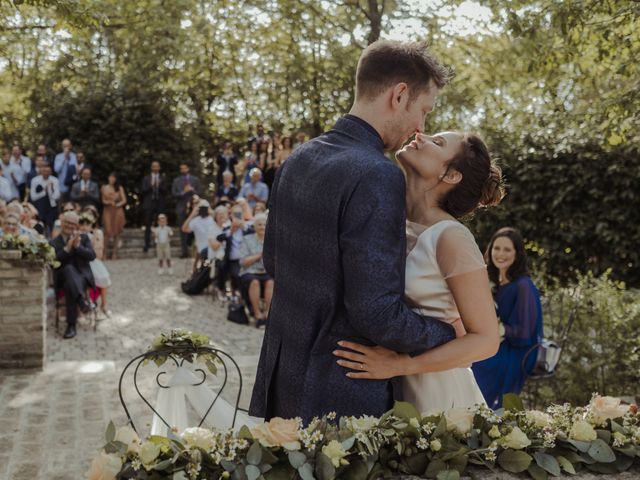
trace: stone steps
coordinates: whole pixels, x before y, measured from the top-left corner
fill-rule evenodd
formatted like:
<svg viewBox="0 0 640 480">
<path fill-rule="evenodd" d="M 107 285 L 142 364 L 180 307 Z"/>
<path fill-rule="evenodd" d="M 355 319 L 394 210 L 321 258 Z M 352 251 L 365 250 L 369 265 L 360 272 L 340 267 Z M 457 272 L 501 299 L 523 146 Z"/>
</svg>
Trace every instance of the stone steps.
<svg viewBox="0 0 640 480">
<path fill-rule="evenodd" d="M 155 245 L 152 237 L 149 252 L 143 252 L 144 242 L 144 229 L 140 228 L 125 228 L 120 238 L 121 242 L 121 246 L 118 250 L 118 258 L 125 259 L 143 259 L 156 257 Z M 181 252 L 180 239 L 177 228 L 174 228 L 174 234 L 171 240 L 171 254 L 173 258 L 178 258 Z"/>
</svg>

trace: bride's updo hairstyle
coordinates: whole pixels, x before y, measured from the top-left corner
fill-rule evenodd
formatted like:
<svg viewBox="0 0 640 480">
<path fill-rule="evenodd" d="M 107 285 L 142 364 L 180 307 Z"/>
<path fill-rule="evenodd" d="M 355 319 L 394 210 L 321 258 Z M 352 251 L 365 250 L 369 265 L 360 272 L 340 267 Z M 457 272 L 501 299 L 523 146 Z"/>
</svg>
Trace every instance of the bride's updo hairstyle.
<svg viewBox="0 0 640 480">
<path fill-rule="evenodd" d="M 499 204 L 505 193 L 502 177 L 501 170 L 492 160 L 488 148 L 481 138 L 474 134 L 464 133 L 461 149 L 450 161 L 446 170 L 454 169 L 462 175 L 461 181 L 452 189 L 446 193 L 440 202 L 440 207 L 455 218 L 461 218 L 473 212 L 480 207 L 487 207 Z"/>
</svg>

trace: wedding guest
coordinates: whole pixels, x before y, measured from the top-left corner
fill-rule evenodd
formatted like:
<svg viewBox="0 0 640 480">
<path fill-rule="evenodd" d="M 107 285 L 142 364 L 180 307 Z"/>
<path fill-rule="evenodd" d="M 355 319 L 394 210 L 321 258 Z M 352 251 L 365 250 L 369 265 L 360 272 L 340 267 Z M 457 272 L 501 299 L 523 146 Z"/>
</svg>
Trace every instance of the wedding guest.
<svg viewBox="0 0 640 480">
<path fill-rule="evenodd" d="M 25 235 L 31 238 L 35 238 L 40 234 L 31 226 L 35 226 L 35 223 L 32 223 L 32 217 L 30 212 L 26 210 L 24 206 L 16 199 L 15 199 L 9 203 L 6 208 L 7 214 L 13 214 L 17 216 L 19 220 L 19 235 Z"/>
<path fill-rule="evenodd" d="M 255 135 L 249 138 L 248 142 L 248 146 L 251 147 L 251 144 L 256 143 L 256 144 L 271 140 L 270 137 L 265 133 L 264 127 L 262 123 L 256 123 L 256 131 Z"/>
<path fill-rule="evenodd" d="M 0 230 L 0 235 L 20 235 L 20 221 L 19 216 L 14 213 L 6 213 L 2 220 L 2 227 Z"/>
<path fill-rule="evenodd" d="M 24 172 L 18 166 L 11 162 L 11 155 L 8 150 L 4 150 L 2 157 L 2 176 L 8 181 L 10 188 L 10 198 L 6 200 L 9 202 L 12 200 L 21 198 L 18 186 L 23 180 Z"/>
<path fill-rule="evenodd" d="M 30 190 L 33 179 L 39 175 L 41 175 L 41 168 L 45 162 L 46 164 L 45 157 L 40 155 L 36 155 L 34 162 L 34 167 L 31 171 L 27 176 L 26 182 L 27 188 L 27 197 L 30 198 L 31 190 Z"/>
<path fill-rule="evenodd" d="M 291 136 L 282 136 L 280 144 L 279 143 L 280 147 L 277 152 L 276 157 L 276 166 L 279 168 L 286 160 L 291 154 L 293 150 L 292 141 Z"/>
<path fill-rule="evenodd" d="M 230 280 L 233 293 L 237 294 L 240 290 L 239 271 L 240 273 L 240 248 L 244 235 L 250 233 L 246 228 L 242 207 L 238 205 L 234 205 L 231 210 L 231 224 L 225 227 L 222 234 L 218 236 L 217 241 L 224 242 L 225 248 L 225 252 L 219 273 L 219 285 L 225 286 L 227 279 Z"/>
<path fill-rule="evenodd" d="M 3 173 L 4 171 L 2 163 L 0 161 L 0 200 L 4 201 L 5 203 L 11 201 L 14 197 L 12 189 L 11 183 L 8 179 L 4 177 Z"/>
<path fill-rule="evenodd" d="M 231 172 L 227 171 L 223 173 L 223 179 L 222 184 L 218 186 L 216 194 L 216 204 L 223 202 L 233 202 L 238 195 L 238 188 L 234 185 L 233 180 L 234 175 Z"/>
<path fill-rule="evenodd" d="M 192 195 L 201 195 L 201 189 L 200 180 L 196 177 L 190 174 L 189 170 L 189 165 L 185 162 L 181 162 L 179 166 L 180 170 L 180 175 L 173 180 L 171 192 L 176 201 L 176 205 L 175 209 L 178 225 L 183 225 L 185 220 L 189 214 L 188 207 Z M 181 258 L 188 258 L 188 243 L 187 245 L 188 234 L 180 231 L 181 245 Z"/>
<path fill-rule="evenodd" d="M 261 163 L 263 166 L 263 181 L 270 191 L 273 184 L 278 166 L 276 162 L 276 154 L 275 149 L 271 143 L 266 146 L 267 151 L 261 153 Z"/>
<path fill-rule="evenodd" d="M 540 295 L 529 274 L 523 239 L 517 229 L 506 227 L 497 231 L 493 236 L 485 253 L 485 259 L 490 280 L 494 285 L 494 298 L 497 305 L 498 316 L 504 327 L 505 333 L 497 354 L 490 358 L 473 364 L 472 368 L 477 382 L 489 407 L 496 409 L 502 407 L 502 396 L 507 393 L 520 393 L 527 377 L 535 366 L 536 352 L 530 350 L 543 339 L 543 325 Z M 521 365 L 529 351 L 525 365 Z"/>
<path fill-rule="evenodd" d="M 69 212 L 74 212 L 79 213 L 80 211 L 79 206 L 73 202 L 65 202 L 62 206 L 61 212 L 58 218 L 54 223 L 53 228 L 51 234 L 51 239 L 57 237 L 61 232 L 61 219 L 63 214 Z"/>
<path fill-rule="evenodd" d="M 60 198 L 59 182 L 57 178 L 52 175 L 51 168 L 48 163 L 42 163 L 39 168 L 40 174 L 32 179 L 30 187 L 30 196 L 31 200 L 38 212 L 39 217 L 45 225 L 45 231 L 47 236 L 50 234 L 58 214 L 58 202 Z"/>
<path fill-rule="evenodd" d="M 249 150 L 245 154 L 243 169 L 243 178 L 242 183 L 244 184 L 250 182 L 250 171 L 254 168 L 259 167 L 259 149 L 257 141 L 249 144 Z"/>
<path fill-rule="evenodd" d="M 166 273 L 173 275 L 173 270 L 171 262 L 171 250 L 170 239 L 173 235 L 173 231 L 171 227 L 169 227 L 166 214 L 160 213 L 157 218 L 158 226 L 153 229 L 154 239 L 155 237 L 157 259 L 159 263 L 158 275 L 162 275 Z M 164 264 L 166 261 L 166 268 Z"/>
<path fill-rule="evenodd" d="M 47 151 L 47 148 L 45 144 L 40 144 L 37 146 L 36 153 L 36 157 L 42 157 L 44 161 L 48 163 L 53 167 L 54 159 L 54 158 L 49 155 Z"/>
<path fill-rule="evenodd" d="M 97 290 L 99 290 L 100 301 L 100 308 L 102 312 L 106 317 L 110 317 L 111 313 L 107 307 L 107 299 L 108 289 L 111 285 L 111 278 L 109 272 L 104 263 L 104 235 L 101 229 L 97 228 L 97 215 L 89 208 L 82 212 L 79 222 L 81 232 L 89 236 L 93 248 L 96 255 L 96 259 L 90 262 L 91 269 Z"/>
<path fill-rule="evenodd" d="M 150 168 L 151 172 L 143 178 L 141 190 L 141 204 L 143 213 L 145 229 L 143 252 L 149 251 L 151 236 L 151 227 L 154 220 L 158 215 L 166 212 L 166 198 L 168 190 L 168 186 L 166 178 L 161 172 L 161 164 L 157 161 L 152 161 Z"/>
<path fill-rule="evenodd" d="M 303 131 L 299 131 L 296 135 L 296 140 L 293 145 L 294 150 L 306 142 L 307 138 L 306 133 Z"/>
<path fill-rule="evenodd" d="M 126 194 L 122 185 L 120 184 L 118 176 L 115 172 L 110 172 L 108 179 L 108 183 L 102 186 L 101 195 L 103 205 L 102 224 L 107 241 L 105 245 L 105 255 L 107 255 L 111 247 L 111 259 L 117 259 L 117 255 L 120 244 L 120 236 L 122 233 L 126 222 L 124 208 L 127 202 Z"/>
<path fill-rule="evenodd" d="M 273 293 L 273 287 L 274 283 L 273 279 L 266 271 L 263 263 L 262 256 L 267 217 L 263 214 L 258 214 L 254 219 L 254 224 L 255 234 L 244 236 L 239 250 L 240 260 L 240 281 L 243 287 L 248 293 L 257 328 L 263 328 L 266 324 L 266 320 L 270 305 Z M 260 300 L 262 293 L 264 296 L 265 309 L 261 309 Z"/>
<path fill-rule="evenodd" d="M 70 196 L 71 200 L 79 204 L 81 209 L 88 205 L 94 205 L 95 207 L 99 207 L 100 201 L 100 189 L 97 183 L 91 179 L 92 173 L 91 169 L 89 167 L 85 167 L 82 171 L 80 179 L 76 182 L 73 185 L 70 192 Z M 62 185 L 60 185 L 61 195 L 63 189 Z"/>
<path fill-rule="evenodd" d="M 207 254 L 207 258 L 211 261 L 213 265 L 212 276 L 220 298 L 224 298 L 226 289 L 224 282 L 221 282 L 221 272 L 225 253 L 224 242 L 217 238 L 224 233 L 224 229 L 228 226 L 229 220 L 229 213 L 228 208 L 224 205 L 220 205 L 214 209 L 213 215 L 214 225 L 209 233 Z"/>
<path fill-rule="evenodd" d="M 65 138 L 62 142 L 62 151 L 55 156 L 54 163 L 54 171 L 60 182 L 61 199 L 64 201 L 68 200 L 72 186 L 67 185 L 65 182 L 69 174 L 73 175 L 73 169 L 70 168 L 75 167 L 77 160 L 76 155 L 72 150 L 72 145 L 71 140 Z"/>
<path fill-rule="evenodd" d="M 54 247 L 60 266 L 54 270 L 54 285 L 58 288 L 64 288 L 67 326 L 64 335 L 65 340 L 76 336 L 76 322 L 79 310 L 84 313 L 89 313 L 95 306 L 85 298 L 85 293 L 88 288 L 96 288 L 90 264 L 96 257 L 89 238 L 86 234 L 82 234 L 79 230 L 79 216 L 74 212 L 65 212 L 62 217 L 62 231 L 60 235 L 49 242 Z"/>
<path fill-rule="evenodd" d="M 12 153 L 10 162 L 22 171 L 17 185 L 19 193 L 19 198 L 23 199 L 27 198 L 26 194 L 27 184 L 27 178 L 32 170 L 32 164 L 31 159 L 27 156 L 23 155 L 22 147 L 17 143 L 15 143 L 12 148 Z"/>
<path fill-rule="evenodd" d="M 76 165 L 72 168 L 68 168 L 66 177 L 64 181 L 67 186 L 70 190 L 76 182 L 80 181 L 82 177 L 82 173 L 83 169 L 88 168 L 93 168 L 86 162 L 84 152 L 80 149 L 78 149 L 76 155 Z"/>
<path fill-rule="evenodd" d="M 214 227 L 215 223 L 213 218 L 210 214 L 210 205 L 207 200 L 201 199 L 197 205 L 192 210 L 190 214 L 181 227 L 183 234 L 193 233 L 195 238 L 196 250 L 196 258 L 207 258 L 207 251 L 210 234 Z"/>
<path fill-rule="evenodd" d="M 269 190 L 266 184 L 261 181 L 262 173 L 259 168 L 253 168 L 250 173 L 250 183 L 246 183 L 241 190 L 239 196 L 246 199 L 250 207 L 253 209 L 258 201 L 266 202 L 268 200 Z"/>
<path fill-rule="evenodd" d="M 0 199 L 0 226 L 7 212 L 6 209 L 6 205 L 7 207 L 6 201 L 1 198 Z"/>
<path fill-rule="evenodd" d="M 236 174 L 235 169 L 238 163 L 238 158 L 233 151 L 231 142 L 224 142 L 223 150 L 219 154 L 216 159 L 217 167 L 217 186 L 220 187 L 223 183 L 223 175 L 227 172 L 231 173 L 232 177 L 232 182 L 236 183 Z"/>
</svg>

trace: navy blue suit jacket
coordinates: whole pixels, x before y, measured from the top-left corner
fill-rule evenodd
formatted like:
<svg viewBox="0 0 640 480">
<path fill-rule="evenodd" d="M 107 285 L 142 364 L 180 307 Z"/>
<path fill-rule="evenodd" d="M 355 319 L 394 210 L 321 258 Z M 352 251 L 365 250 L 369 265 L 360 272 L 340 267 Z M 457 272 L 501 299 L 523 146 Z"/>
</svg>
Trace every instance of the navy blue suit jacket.
<svg viewBox="0 0 640 480">
<path fill-rule="evenodd" d="M 277 172 L 271 195 L 263 257 L 266 269 L 276 280 L 250 408 L 250 414 L 270 418 L 277 416 L 288 418 L 299 416 L 307 423 L 312 417 L 333 411 L 341 415 L 380 415 L 391 407 L 394 397 L 393 381 L 350 380 L 332 352 L 340 339 L 372 345 L 381 345 L 400 352 L 417 352 L 432 348 L 455 338 L 453 328 L 445 323 L 416 314 L 403 302 L 405 266 L 405 179 L 400 169 L 384 156 L 383 142 L 375 130 L 359 118 L 348 115 L 340 119 L 332 130 L 300 146 Z"/>
</svg>

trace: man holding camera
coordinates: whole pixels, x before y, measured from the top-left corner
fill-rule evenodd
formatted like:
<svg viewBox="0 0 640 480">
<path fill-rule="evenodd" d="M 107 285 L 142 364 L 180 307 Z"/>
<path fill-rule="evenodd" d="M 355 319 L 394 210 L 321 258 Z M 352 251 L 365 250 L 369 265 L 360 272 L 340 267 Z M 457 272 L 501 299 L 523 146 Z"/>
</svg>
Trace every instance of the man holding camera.
<svg viewBox="0 0 640 480">
<path fill-rule="evenodd" d="M 49 242 L 54 247 L 57 259 L 61 264 L 54 272 L 54 284 L 56 288 L 64 288 L 67 326 L 64 335 L 65 340 L 76 336 L 76 323 L 79 310 L 86 313 L 93 309 L 94 305 L 84 297 L 87 288 L 95 288 L 94 278 L 89 263 L 96 258 L 91 242 L 88 236 L 79 231 L 79 216 L 74 212 L 65 212 L 61 218 L 61 234 Z"/>
<path fill-rule="evenodd" d="M 189 174 L 189 165 L 185 162 L 181 162 L 179 166 L 180 170 L 180 175 L 173 180 L 171 191 L 176 201 L 176 216 L 178 225 L 182 226 L 189 213 L 188 206 L 192 196 L 201 194 L 201 187 L 199 179 Z M 188 253 L 187 242 L 188 234 L 181 231 L 181 258 L 188 258 Z"/>
</svg>

